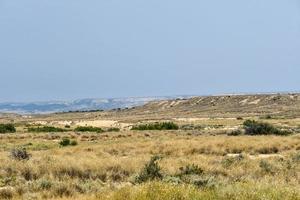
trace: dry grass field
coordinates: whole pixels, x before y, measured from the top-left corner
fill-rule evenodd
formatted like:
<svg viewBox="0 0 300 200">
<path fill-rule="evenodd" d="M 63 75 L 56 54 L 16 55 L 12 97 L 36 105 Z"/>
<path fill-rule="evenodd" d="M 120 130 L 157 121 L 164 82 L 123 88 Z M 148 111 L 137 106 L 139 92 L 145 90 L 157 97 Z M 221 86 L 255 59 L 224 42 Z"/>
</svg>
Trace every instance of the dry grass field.
<svg viewBox="0 0 300 200">
<path fill-rule="evenodd" d="M 212 117 L 180 114 L 161 115 L 147 114 L 137 111 L 148 108 L 147 106 L 131 110 L 89 113 L 69 113 L 29 116 L 3 115 L 0 120 L 1 124 L 14 123 L 17 132 L 0 134 L 0 199 L 32 199 L 127 200 L 211 200 L 215 199 L 244 200 L 278 200 L 285 199 L 296 200 L 300 199 L 300 136 L 299 132 L 300 120 L 296 115 L 286 117 L 282 114 L 278 116 L 252 115 L 247 116 L 246 112 L 229 114 Z M 288 130 L 292 133 L 286 136 L 270 135 L 251 135 L 239 134 L 235 136 L 230 133 L 243 128 L 243 122 L 248 119 L 252 119 Z M 132 125 L 158 122 L 171 121 L 178 125 L 178 130 L 131 130 Z M 33 132 L 28 128 L 51 126 L 64 129 L 64 132 Z M 103 132 L 83 132 L 73 131 L 76 127 L 85 125 L 103 128 Z M 62 145 L 62 141 L 67 139 L 74 143 L 70 145 Z M 274 113 L 277 107 L 272 107 Z M 118 128 L 118 131 L 110 128 Z"/>
</svg>

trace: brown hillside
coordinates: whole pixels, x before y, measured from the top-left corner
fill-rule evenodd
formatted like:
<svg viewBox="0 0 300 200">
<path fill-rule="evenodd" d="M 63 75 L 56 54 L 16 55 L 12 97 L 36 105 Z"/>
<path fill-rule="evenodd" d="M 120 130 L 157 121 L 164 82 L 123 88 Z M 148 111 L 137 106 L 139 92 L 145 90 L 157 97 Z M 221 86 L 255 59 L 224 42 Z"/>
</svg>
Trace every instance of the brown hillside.
<svg viewBox="0 0 300 200">
<path fill-rule="evenodd" d="M 158 116 L 163 117 L 221 117 L 254 116 L 262 116 L 266 115 L 292 117 L 300 117 L 300 94 L 260 94 L 258 95 L 235 95 L 213 96 L 194 97 L 189 99 L 168 100 L 151 102 L 143 106 L 127 110 L 112 113 L 113 115 L 124 116 L 135 116 L 155 118 Z"/>
</svg>

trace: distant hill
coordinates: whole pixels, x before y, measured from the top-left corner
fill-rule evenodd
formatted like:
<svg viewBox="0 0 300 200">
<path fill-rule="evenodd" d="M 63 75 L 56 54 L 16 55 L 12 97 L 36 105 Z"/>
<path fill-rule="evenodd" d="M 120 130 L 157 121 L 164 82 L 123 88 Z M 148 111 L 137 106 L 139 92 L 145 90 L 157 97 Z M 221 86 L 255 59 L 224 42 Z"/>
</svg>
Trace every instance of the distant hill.
<svg viewBox="0 0 300 200">
<path fill-rule="evenodd" d="M 148 97 L 126 98 L 120 98 L 98 99 L 83 99 L 72 101 L 56 101 L 42 102 L 20 103 L 0 103 L 0 113 L 6 113 L 29 114 L 34 114 L 53 113 L 58 112 L 79 111 L 102 110 L 108 110 L 120 108 L 124 108 L 128 107 L 129 108 L 143 105 L 151 101 L 158 100 L 165 100 L 174 98 L 178 98 L 174 96 L 172 97 Z"/>
<path fill-rule="evenodd" d="M 275 116 L 296 117 L 300 117 L 300 93 L 283 93 L 279 94 L 242 94 L 238 95 L 234 94 L 229 95 L 203 96 L 194 97 L 188 96 L 147 97 L 129 98 L 92 99 L 85 99 L 61 102 L 57 101 L 44 102 L 22 103 L 0 103 L 0 113 L 33 114 L 41 114 L 56 113 L 74 111 L 89 111 L 98 110 L 111 111 L 106 113 L 106 117 L 123 118 L 125 119 L 131 116 L 134 116 L 141 119 L 146 118 L 156 119 L 159 118 L 165 119 L 183 117 L 203 117 L 208 118 L 212 117 L 265 116 L 270 115 Z M 125 108 L 132 108 L 130 109 L 123 109 Z"/>
<path fill-rule="evenodd" d="M 188 99 L 169 99 L 157 101 L 153 101 L 134 109 L 126 110 L 116 113 L 116 116 L 130 116 L 134 115 L 143 118 L 163 118 L 190 117 L 226 117 L 249 116 L 265 116 L 270 115 L 275 116 L 300 117 L 300 93 L 283 93 L 281 94 L 256 94 L 246 95 L 248 94 L 234 95 L 206 96 L 193 97 Z"/>
</svg>

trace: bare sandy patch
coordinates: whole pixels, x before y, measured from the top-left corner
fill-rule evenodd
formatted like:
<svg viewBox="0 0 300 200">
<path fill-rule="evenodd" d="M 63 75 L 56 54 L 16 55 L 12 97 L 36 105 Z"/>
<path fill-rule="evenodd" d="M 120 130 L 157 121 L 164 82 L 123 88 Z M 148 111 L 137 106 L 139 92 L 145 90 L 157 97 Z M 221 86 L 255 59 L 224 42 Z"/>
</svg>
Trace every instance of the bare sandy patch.
<svg viewBox="0 0 300 200">
<path fill-rule="evenodd" d="M 117 127 L 123 129 L 124 129 L 131 126 L 133 124 L 125 123 L 119 123 L 118 121 L 112 120 L 93 120 L 89 121 L 81 121 L 75 122 L 75 125 L 78 126 L 85 126 L 102 127 Z"/>
<path fill-rule="evenodd" d="M 251 105 L 256 105 L 262 100 L 258 99 L 256 100 L 255 100 L 251 102 L 247 103 Z"/>
<path fill-rule="evenodd" d="M 209 120 L 209 118 L 173 118 L 173 120 L 183 122 L 194 122 L 206 120 Z"/>
<path fill-rule="evenodd" d="M 246 156 L 250 158 L 249 159 L 255 160 L 256 159 L 261 159 L 276 158 L 284 158 L 284 156 L 279 154 L 261 154 L 257 155 L 248 155 Z M 241 156 L 241 154 L 228 154 L 225 156 L 235 158 Z"/>
</svg>

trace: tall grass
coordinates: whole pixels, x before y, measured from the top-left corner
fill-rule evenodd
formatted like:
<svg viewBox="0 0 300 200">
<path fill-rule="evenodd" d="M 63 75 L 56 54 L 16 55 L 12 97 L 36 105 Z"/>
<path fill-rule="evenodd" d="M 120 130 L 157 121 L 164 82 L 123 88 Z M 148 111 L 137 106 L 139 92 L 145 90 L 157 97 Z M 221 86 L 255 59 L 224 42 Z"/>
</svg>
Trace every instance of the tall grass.
<svg viewBox="0 0 300 200">
<path fill-rule="evenodd" d="M 294 187 L 290 188 L 283 185 L 278 186 L 270 183 L 235 183 L 222 186 L 215 189 L 208 189 L 200 190 L 194 186 L 186 185 L 177 185 L 161 182 L 151 182 L 146 184 L 132 187 L 133 186 L 128 186 L 123 188 L 116 191 L 109 191 L 100 193 L 95 196 L 97 197 L 81 198 L 87 200 L 283 200 L 299 200 L 300 196 L 299 189 Z M 70 198 L 65 198 L 66 200 Z"/>
</svg>

